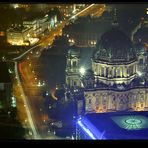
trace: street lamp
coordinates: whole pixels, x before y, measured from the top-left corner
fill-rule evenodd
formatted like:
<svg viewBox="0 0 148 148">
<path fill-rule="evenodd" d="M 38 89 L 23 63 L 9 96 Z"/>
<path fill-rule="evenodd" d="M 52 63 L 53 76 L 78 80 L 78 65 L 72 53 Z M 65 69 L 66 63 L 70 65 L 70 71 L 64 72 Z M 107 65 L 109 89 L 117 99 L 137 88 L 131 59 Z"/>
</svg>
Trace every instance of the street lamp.
<svg viewBox="0 0 148 148">
<path fill-rule="evenodd" d="M 83 67 L 82 66 L 79 70 L 80 74 L 83 75 L 85 74 L 85 68 Z"/>
<path fill-rule="evenodd" d="M 142 76 L 142 73 L 139 71 L 137 71 L 138 76 Z"/>
</svg>

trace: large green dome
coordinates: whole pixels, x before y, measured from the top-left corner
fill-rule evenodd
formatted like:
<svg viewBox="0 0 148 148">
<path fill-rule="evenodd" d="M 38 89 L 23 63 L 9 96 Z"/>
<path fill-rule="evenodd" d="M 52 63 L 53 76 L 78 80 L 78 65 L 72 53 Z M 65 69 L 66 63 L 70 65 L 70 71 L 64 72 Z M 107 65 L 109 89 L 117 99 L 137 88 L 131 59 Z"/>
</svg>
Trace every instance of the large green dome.
<svg viewBox="0 0 148 148">
<path fill-rule="evenodd" d="M 96 61 L 102 61 L 114 63 L 123 62 L 127 62 L 131 61 L 136 60 L 136 55 L 132 45 L 132 43 L 128 36 L 125 34 L 120 30 L 116 28 L 112 28 L 112 29 L 106 32 L 102 35 L 100 40 L 97 45 L 97 49 L 95 51 L 93 55 L 93 59 Z"/>
</svg>

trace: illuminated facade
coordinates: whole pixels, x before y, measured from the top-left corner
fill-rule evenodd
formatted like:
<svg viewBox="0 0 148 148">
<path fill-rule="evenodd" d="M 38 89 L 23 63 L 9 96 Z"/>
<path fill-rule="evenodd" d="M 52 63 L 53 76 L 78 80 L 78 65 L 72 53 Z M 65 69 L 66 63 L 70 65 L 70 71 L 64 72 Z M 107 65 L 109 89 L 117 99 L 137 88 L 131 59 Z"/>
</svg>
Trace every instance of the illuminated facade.
<svg viewBox="0 0 148 148">
<path fill-rule="evenodd" d="M 31 36 L 36 37 L 37 37 L 46 30 L 48 30 L 50 27 L 50 23 L 48 19 L 48 16 L 47 15 L 41 18 L 32 18 L 29 20 L 30 19 L 23 21 L 23 26 L 28 28 L 32 28 L 32 32 Z"/>
<path fill-rule="evenodd" d="M 7 42 L 11 44 L 12 45 L 19 45 L 17 46 L 25 45 L 29 45 L 29 41 L 28 43 L 31 33 L 32 35 L 32 28 L 29 28 L 21 26 L 16 26 L 12 28 L 10 28 L 8 29 L 6 34 L 7 36 Z"/>
<path fill-rule="evenodd" d="M 38 42 L 39 39 L 38 38 L 39 36 L 44 34 L 45 31 L 49 30 L 50 26 L 50 20 L 49 22 L 48 17 L 46 14 L 46 16 L 39 18 L 31 18 L 27 20 L 23 21 L 23 25 L 17 25 L 13 26 L 7 30 L 7 42 L 11 44 L 12 45 L 23 46 L 27 46 L 32 45 Z"/>
<path fill-rule="evenodd" d="M 62 14 L 64 14 L 65 17 L 68 17 L 72 14 L 74 14 L 80 10 L 80 8 L 82 8 L 86 6 L 86 4 L 58 4 L 60 5 L 56 6 Z"/>
<path fill-rule="evenodd" d="M 148 110 L 148 74 L 147 76 L 148 70 L 148 54 L 144 44 L 135 47 L 131 41 L 128 36 L 125 35 L 122 31 L 117 28 L 112 28 L 112 29 L 104 33 L 101 37 L 96 46 L 96 49 L 93 54 L 91 59 L 92 65 L 91 70 L 87 70 L 84 76 L 80 80 L 82 81 L 84 88 L 84 99 L 85 113 L 94 113 L 116 111 L 121 111 L 125 110 L 134 111 L 141 111 Z"/>
<path fill-rule="evenodd" d="M 79 64 L 80 60 L 80 51 L 76 49 L 72 48 L 73 49 L 70 49 L 67 56 L 67 60 L 66 73 L 66 83 L 68 87 L 81 87 L 82 85 L 82 83 L 80 79 L 79 67 L 81 66 L 79 66 L 80 62 Z"/>
</svg>

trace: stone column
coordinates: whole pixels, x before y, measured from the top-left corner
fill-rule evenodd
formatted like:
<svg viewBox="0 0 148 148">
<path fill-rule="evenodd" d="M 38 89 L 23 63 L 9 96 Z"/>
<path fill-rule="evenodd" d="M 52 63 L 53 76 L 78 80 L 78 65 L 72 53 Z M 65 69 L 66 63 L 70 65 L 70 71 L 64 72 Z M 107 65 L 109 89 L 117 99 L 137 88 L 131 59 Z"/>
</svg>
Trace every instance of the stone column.
<svg viewBox="0 0 148 148">
<path fill-rule="evenodd" d="M 126 68 L 127 67 L 123 66 L 123 76 L 126 77 Z"/>
<path fill-rule="evenodd" d="M 117 70 L 117 76 L 120 76 L 120 67 L 118 67 Z"/>
<path fill-rule="evenodd" d="M 99 68 L 98 64 L 96 64 L 94 69 L 96 70 L 96 74 L 99 75 L 100 75 L 100 66 Z"/>
<path fill-rule="evenodd" d="M 111 74 L 113 78 L 115 76 L 114 69 L 116 68 L 112 67 Z"/>
<path fill-rule="evenodd" d="M 122 67 L 118 68 L 120 69 L 120 76 L 121 78 L 123 73 L 122 72 Z"/>
<path fill-rule="evenodd" d="M 122 65 L 122 79 L 124 76 L 124 67 Z"/>
<path fill-rule="evenodd" d="M 102 66 L 100 66 L 99 69 L 99 75 L 102 76 Z"/>
<path fill-rule="evenodd" d="M 101 77 L 104 73 L 104 69 L 101 65 Z"/>
</svg>

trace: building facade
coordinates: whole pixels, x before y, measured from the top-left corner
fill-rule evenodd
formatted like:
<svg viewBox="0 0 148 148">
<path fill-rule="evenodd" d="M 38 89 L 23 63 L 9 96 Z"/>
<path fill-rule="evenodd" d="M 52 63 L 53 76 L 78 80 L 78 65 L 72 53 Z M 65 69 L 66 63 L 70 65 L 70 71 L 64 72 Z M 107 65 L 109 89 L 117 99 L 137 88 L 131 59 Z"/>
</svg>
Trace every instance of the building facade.
<svg viewBox="0 0 148 148">
<path fill-rule="evenodd" d="M 80 75 L 79 71 L 80 63 L 79 64 L 80 60 L 80 51 L 76 49 L 72 48 L 73 49 L 70 49 L 67 56 L 67 60 L 66 73 L 66 82 L 67 86 L 71 88 L 74 87 L 72 88 L 76 87 L 80 87 L 82 86 L 81 82 L 82 83 L 80 79 Z"/>
<path fill-rule="evenodd" d="M 81 76 L 82 85 L 84 89 L 84 100 L 83 104 L 85 107 L 85 113 L 96 113 L 100 112 L 121 111 L 127 110 L 132 111 L 144 111 L 148 109 L 148 83 L 147 79 L 148 67 L 147 62 L 148 52 L 147 52 L 144 44 L 143 44 L 135 49 L 135 47 L 128 36 L 123 33 L 118 27 L 114 27 L 108 31 L 103 34 L 98 42 L 97 41 L 96 49 L 93 54 L 91 59 L 87 59 L 92 61 L 92 67 L 90 70 L 86 70 L 84 76 Z M 69 84 L 68 80 L 66 83 Z"/>
<path fill-rule="evenodd" d="M 25 45 L 29 45 L 29 41 L 28 43 L 30 37 L 33 32 L 33 28 L 23 27 L 25 26 L 21 26 L 17 25 L 19 26 L 15 26 L 8 29 L 6 33 L 7 38 L 7 42 L 11 44 L 12 45 L 19 45 L 17 46 Z"/>
</svg>

